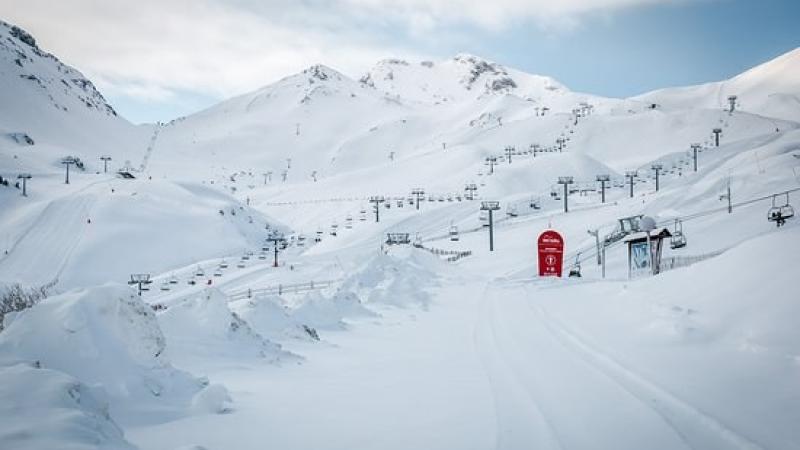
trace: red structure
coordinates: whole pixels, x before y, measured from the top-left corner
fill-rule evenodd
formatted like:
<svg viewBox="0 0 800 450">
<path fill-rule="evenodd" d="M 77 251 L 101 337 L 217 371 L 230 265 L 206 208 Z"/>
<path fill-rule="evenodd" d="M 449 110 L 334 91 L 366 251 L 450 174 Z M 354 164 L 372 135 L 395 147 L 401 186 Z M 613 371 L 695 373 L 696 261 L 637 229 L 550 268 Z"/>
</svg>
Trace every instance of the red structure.
<svg viewBox="0 0 800 450">
<path fill-rule="evenodd" d="M 540 234 L 538 241 L 538 256 L 539 276 L 553 276 L 562 277 L 563 257 L 564 241 L 561 235 L 554 230 L 546 230 Z"/>
</svg>

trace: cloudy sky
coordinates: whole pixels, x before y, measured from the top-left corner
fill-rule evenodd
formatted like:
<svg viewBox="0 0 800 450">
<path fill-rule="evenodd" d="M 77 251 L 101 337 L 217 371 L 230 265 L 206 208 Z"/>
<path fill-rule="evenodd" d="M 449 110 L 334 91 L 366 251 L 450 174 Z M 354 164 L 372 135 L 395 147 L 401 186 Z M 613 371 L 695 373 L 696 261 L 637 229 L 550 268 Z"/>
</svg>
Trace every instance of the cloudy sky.
<svg viewBox="0 0 800 450">
<path fill-rule="evenodd" d="M 379 59 L 390 57 L 441 60 L 466 51 L 525 71 L 553 76 L 573 90 L 609 96 L 628 96 L 663 87 L 723 79 L 800 46 L 800 0 L 293 0 L 0 0 L 0 18 L 31 31 L 42 47 L 88 75 L 120 113 L 134 122 L 167 120 L 199 110 L 227 97 L 251 91 L 316 63 L 326 64 L 357 78 Z"/>
</svg>

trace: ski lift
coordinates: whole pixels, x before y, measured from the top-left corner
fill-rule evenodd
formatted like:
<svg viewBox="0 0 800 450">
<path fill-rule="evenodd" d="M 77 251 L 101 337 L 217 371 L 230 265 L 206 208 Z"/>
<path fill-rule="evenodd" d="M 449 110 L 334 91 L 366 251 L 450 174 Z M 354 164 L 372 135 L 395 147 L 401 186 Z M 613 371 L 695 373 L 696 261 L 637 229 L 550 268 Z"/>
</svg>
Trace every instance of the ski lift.
<svg viewBox="0 0 800 450">
<path fill-rule="evenodd" d="M 777 195 L 773 195 L 772 202 L 772 206 L 768 212 L 768 220 L 775 222 L 778 227 L 784 225 L 786 219 L 791 219 L 794 215 L 794 210 L 789 201 L 789 193 L 786 191 L 786 200 L 784 205 L 776 206 L 776 201 Z"/>
<path fill-rule="evenodd" d="M 224 259 L 220 262 L 219 267 L 221 269 L 225 269 L 229 267 L 228 263 Z"/>
<path fill-rule="evenodd" d="M 422 243 L 422 239 L 418 232 L 415 236 L 415 237 L 414 241 L 412 245 L 417 248 L 421 248 L 423 247 Z"/>
<path fill-rule="evenodd" d="M 301 235 L 298 236 L 297 241 L 297 246 L 301 247 L 305 246 L 306 236 L 301 234 Z"/>
<path fill-rule="evenodd" d="M 402 199 L 398 199 L 396 202 L 396 206 L 399 208 L 403 208 L 404 207 L 404 203 Z"/>
<path fill-rule="evenodd" d="M 507 209 L 507 213 L 508 217 L 517 217 L 518 215 L 517 209 L 516 205 L 510 205 Z"/>
<path fill-rule="evenodd" d="M 582 277 L 581 272 L 580 258 L 580 254 L 579 252 L 576 256 L 576 260 L 574 265 L 570 268 L 570 270 L 568 274 L 568 277 L 575 277 L 579 278 Z"/>
<path fill-rule="evenodd" d="M 338 225 L 335 223 L 334 222 L 331 226 L 330 233 L 331 236 L 337 236 L 337 231 Z"/>
<path fill-rule="evenodd" d="M 214 277 L 221 277 L 223 275 L 222 271 L 218 269 L 213 274 Z"/>
<path fill-rule="evenodd" d="M 178 284 L 178 279 L 174 275 L 170 277 L 169 282 L 171 284 Z"/>
<path fill-rule="evenodd" d="M 241 260 L 246 261 L 250 259 L 250 255 L 246 252 L 241 256 Z"/>
<path fill-rule="evenodd" d="M 684 247 L 688 244 L 685 236 L 682 230 L 682 221 L 676 219 L 674 225 L 674 231 L 670 239 L 670 247 L 673 249 L 679 249 Z"/>
<path fill-rule="evenodd" d="M 384 207 L 387 209 L 391 209 L 391 203 L 387 201 L 388 202 L 384 202 Z"/>
<path fill-rule="evenodd" d="M 195 276 L 199 277 L 203 277 L 204 275 L 204 271 L 198 266 L 195 272 Z"/>
<path fill-rule="evenodd" d="M 187 282 L 187 284 L 192 285 L 196 285 L 196 281 L 193 279 L 189 279 Z"/>
<path fill-rule="evenodd" d="M 169 291 L 171 288 L 169 281 L 165 281 L 161 284 L 160 289 L 160 290 L 165 291 Z"/>
<path fill-rule="evenodd" d="M 459 234 L 458 229 L 456 225 L 451 225 L 450 229 L 449 230 L 450 241 L 459 241 Z"/>
<path fill-rule="evenodd" d="M 479 215 L 479 219 L 482 224 L 482 226 L 487 227 L 489 226 L 488 219 L 488 211 L 486 210 L 480 210 Z"/>
<path fill-rule="evenodd" d="M 246 265 L 245 261 L 240 260 L 237 264 L 237 268 L 245 268 L 246 266 Z"/>
<path fill-rule="evenodd" d="M 267 255 L 266 252 L 261 252 L 258 257 L 259 260 L 265 260 L 267 259 Z"/>
<path fill-rule="evenodd" d="M 537 210 L 541 209 L 540 203 L 539 199 L 535 199 L 531 198 L 529 205 L 531 209 L 533 209 Z"/>
</svg>

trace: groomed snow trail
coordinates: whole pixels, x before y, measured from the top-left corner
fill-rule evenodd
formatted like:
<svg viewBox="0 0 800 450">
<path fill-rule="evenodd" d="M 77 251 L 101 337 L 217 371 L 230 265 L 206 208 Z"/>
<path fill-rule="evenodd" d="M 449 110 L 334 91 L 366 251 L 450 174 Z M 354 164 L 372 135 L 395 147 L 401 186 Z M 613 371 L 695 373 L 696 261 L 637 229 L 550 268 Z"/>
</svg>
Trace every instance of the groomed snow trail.
<svg viewBox="0 0 800 450">
<path fill-rule="evenodd" d="M 22 280 L 31 285 L 44 285 L 57 279 L 67 264 L 72 253 L 89 229 L 88 218 L 97 198 L 91 194 L 82 193 L 69 197 L 60 198 L 48 203 L 36 221 L 18 240 L 4 259 L 0 260 L 0 272 L 13 280 Z"/>
<path fill-rule="evenodd" d="M 537 302 L 537 289 L 531 286 L 498 282 L 488 284 L 481 306 L 482 313 L 476 325 L 476 343 L 491 381 L 498 411 L 498 432 L 496 448 L 579 449 L 611 448 L 618 449 L 757 449 L 762 447 L 723 425 L 716 419 L 672 395 L 595 348 L 548 314 L 544 306 Z"/>
</svg>

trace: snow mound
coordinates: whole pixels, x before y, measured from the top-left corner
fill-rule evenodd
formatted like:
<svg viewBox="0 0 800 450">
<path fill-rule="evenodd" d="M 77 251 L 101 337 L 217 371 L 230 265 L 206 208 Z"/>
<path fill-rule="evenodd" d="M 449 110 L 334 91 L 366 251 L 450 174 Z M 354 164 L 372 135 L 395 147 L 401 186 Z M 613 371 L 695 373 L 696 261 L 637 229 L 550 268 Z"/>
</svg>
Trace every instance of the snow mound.
<svg viewBox="0 0 800 450">
<path fill-rule="evenodd" d="M 196 394 L 192 400 L 192 410 L 199 414 L 218 414 L 230 412 L 232 400 L 228 391 L 223 385 L 218 384 L 214 384 L 208 386 Z"/>
<path fill-rule="evenodd" d="M 58 295 L 47 299 L 19 315 L 0 336 L 0 362 L 36 361 L 45 367 L 65 372 L 91 387 L 103 388 L 108 394 L 115 417 L 134 418 L 135 414 L 146 420 L 160 420 L 149 413 L 156 409 L 172 417 L 183 415 L 192 396 L 208 382 L 173 367 L 163 355 L 166 342 L 152 310 L 126 286 L 108 284 L 103 286 Z"/>
<path fill-rule="evenodd" d="M 331 296 L 327 297 L 317 291 L 313 291 L 306 295 L 302 303 L 292 311 L 292 317 L 298 322 L 319 329 L 345 329 L 345 318 L 375 316 L 373 312 L 364 307 L 358 296 L 351 292 L 339 290 Z"/>
<path fill-rule="evenodd" d="M 257 296 L 250 299 L 245 299 L 231 304 L 231 308 L 255 330 L 261 335 L 275 341 L 279 341 L 287 339 L 301 339 L 305 340 L 314 339 L 314 330 L 306 325 L 297 321 L 291 314 L 291 310 L 285 305 L 284 300 L 277 296 Z"/>
<path fill-rule="evenodd" d="M 32 449 L 134 449 L 125 439 L 122 432 L 109 415 L 106 403 L 91 389 L 70 376 L 54 370 L 44 369 L 28 364 L 16 364 L 0 368 L 0 416 L 0 448 L 21 450 Z"/>
<path fill-rule="evenodd" d="M 422 251 L 412 248 L 396 248 L 387 253 L 378 254 L 353 275 L 346 279 L 340 289 L 345 292 L 350 292 L 362 298 L 367 298 L 366 303 L 376 303 L 387 304 L 395 306 L 418 305 L 426 308 L 430 301 L 430 295 L 426 292 L 426 288 L 437 284 L 437 273 L 441 273 L 446 270 L 444 263 L 437 257 Z"/>
<path fill-rule="evenodd" d="M 168 352 L 171 358 L 182 362 L 191 356 L 253 356 L 276 361 L 289 354 L 281 350 L 280 345 L 273 343 L 252 329 L 248 323 L 228 308 L 226 296 L 216 288 L 208 288 L 200 295 L 172 306 L 158 315 L 158 319 L 169 343 Z"/>
</svg>

